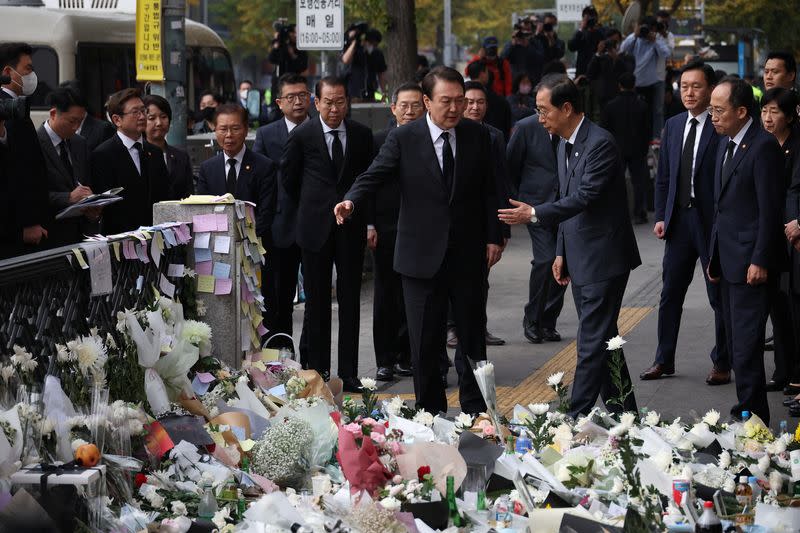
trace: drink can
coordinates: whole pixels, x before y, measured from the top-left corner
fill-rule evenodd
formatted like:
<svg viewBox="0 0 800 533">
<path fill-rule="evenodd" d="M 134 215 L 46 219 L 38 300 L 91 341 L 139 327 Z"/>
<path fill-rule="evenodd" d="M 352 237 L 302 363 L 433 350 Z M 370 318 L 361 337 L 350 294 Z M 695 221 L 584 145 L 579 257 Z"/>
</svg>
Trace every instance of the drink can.
<svg viewBox="0 0 800 533">
<path fill-rule="evenodd" d="M 673 479 L 673 499 L 676 505 L 680 506 L 682 502 L 684 495 L 688 494 L 690 487 L 690 481 L 686 479 Z"/>
</svg>

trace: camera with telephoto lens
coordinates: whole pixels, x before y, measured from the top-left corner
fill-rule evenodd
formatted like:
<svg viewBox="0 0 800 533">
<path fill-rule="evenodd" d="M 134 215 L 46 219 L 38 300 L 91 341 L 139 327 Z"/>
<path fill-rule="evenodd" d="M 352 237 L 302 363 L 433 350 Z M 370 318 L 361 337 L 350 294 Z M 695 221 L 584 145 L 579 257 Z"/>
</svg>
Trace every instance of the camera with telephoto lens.
<svg viewBox="0 0 800 533">
<path fill-rule="evenodd" d="M 643 39 L 647 39 L 648 38 L 651 31 L 650 25 L 646 24 L 642 24 L 639 28 L 639 32 L 638 37 Z"/>
<path fill-rule="evenodd" d="M 543 26 L 543 30 L 545 33 L 549 33 L 553 31 L 553 24 L 551 23 L 544 23 Z"/>
<path fill-rule="evenodd" d="M 9 120 L 23 118 L 29 118 L 30 114 L 30 102 L 27 97 L 23 96 L 9 99 L 0 99 L 0 120 Z M 0 85 L 5 85 L 11 83 L 11 78 L 7 76 L 0 76 Z"/>
<path fill-rule="evenodd" d="M 587 20 L 586 28 L 594 28 L 596 25 L 598 21 L 597 17 L 589 17 Z"/>
<path fill-rule="evenodd" d="M 290 33 L 295 29 L 295 24 L 290 24 L 287 18 L 279 18 L 273 23 L 273 27 L 274 31 L 278 33 L 278 37 L 274 40 L 281 44 L 281 45 L 290 43 Z"/>
<path fill-rule="evenodd" d="M 361 21 L 352 24 L 348 27 L 345 33 L 348 37 L 351 31 L 355 30 L 355 33 L 351 40 L 359 40 L 368 31 L 369 27 L 368 22 Z"/>
</svg>

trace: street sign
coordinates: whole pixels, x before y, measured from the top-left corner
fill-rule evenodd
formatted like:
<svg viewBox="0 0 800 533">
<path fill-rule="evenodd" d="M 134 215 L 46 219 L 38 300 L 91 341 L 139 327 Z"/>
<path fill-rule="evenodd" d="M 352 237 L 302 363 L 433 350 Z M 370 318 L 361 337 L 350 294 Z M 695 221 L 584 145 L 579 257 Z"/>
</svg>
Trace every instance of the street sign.
<svg viewBox="0 0 800 533">
<path fill-rule="evenodd" d="M 342 50 L 344 42 L 343 38 L 344 30 L 344 0 L 297 0 L 296 4 L 297 22 L 297 48 L 303 50 Z"/>
<path fill-rule="evenodd" d="M 135 60 L 137 81 L 164 81 L 161 40 L 162 30 L 161 24 L 162 16 L 161 10 L 162 0 L 137 0 L 136 9 Z"/>
<path fill-rule="evenodd" d="M 591 1 L 581 0 L 557 0 L 557 16 L 559 23 L 564 22 L 580 22 L 582 19 L 582 12 L 585 7 L 591 4 Z"/>
</svg>

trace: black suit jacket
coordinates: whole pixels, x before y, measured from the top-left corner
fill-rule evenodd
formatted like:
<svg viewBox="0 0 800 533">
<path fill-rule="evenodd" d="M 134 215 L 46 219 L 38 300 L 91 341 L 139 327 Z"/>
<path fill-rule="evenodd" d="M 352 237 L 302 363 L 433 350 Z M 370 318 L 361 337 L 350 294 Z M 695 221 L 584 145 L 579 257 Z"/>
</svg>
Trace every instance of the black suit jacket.
<svg viewBox="0 0 800 533">
<path fill-rule="evenodd" d="M 282 171 L 281 178 L 287 193 L 298 204 L 297 223 L 297 243 L 301 248 L 314 252 L 319 251 L 336 225 L 333 213 L 334 206 L 341 201 L 357 176 L 367 169 L 372 159 L 372 131 L 360 123 L 345 119 L 347 137 L 342 172 L 337 176 L 325 142 L 321 119 L 315 118 L 302 124 L 293 130 L 286 145 L 281 162 Z M 368 208 L 364 207 L 343 229 L 355 238 L 365 239 Z"/>
<path fill-rule="evenodd" d="M 288 248 L 296 244 L 297 206 L 295 200 L 288 195 L 281 179 L 281 169 L 278 165 L 276 178 L 273 185 L 273 203 L 267 207 L 267 215 L 271 220 L 271 231 L 272 241 L 275 246 L 282 248 Z M 276 163 L 280 162 L 289 134 L 285 120 L 281 118 L 257 129 L 253 151 L 266 156 Z"/>
<path fill-rule="evenodd" d="M 727 149 L 728 137 L 721 137 L 717 153 L 715 180 L 715 215 L 710 244 L 711 260 L 709 268 L 713 276 L 722 275 L 729 283 L 745 283 L 748 267 L 753 264 L 770 269 L 784 267 L 785 253 L 782 216 L 785 204 L 784 159 L 779 145 L 774 136 L 768 133 L 754 120 L 749 127 L 735 153 L 732 164 L 723 173 L 723 159 Z"/>
<path fill-rule="evenodd" d="M 563 257 L 567 272 L 575 284 L 580 286 L 608 280 L 627 273 L 642 263 L 628 213 L 626 184 L 618 150 L 610 133 L 585 118 L 579 129 L 569 157 L 569 167 L 566 166 L 565 141 L 560 142 L 557 156 L 560 187 L 560 200 L 535 207 L 536 215 L 541 222 L 552 225 L 559 223 L 556 255 Z"/>
<path fill-rule="evenodd" d="M 378 155 L 365 173 L 361 174 L 345 197 L 355 203 L 355 213 L 365 209 L 371 194 L 388 180 L 397 180 L 400 186 L 401 200 L 393 268 L 404 276 L 426 279 L 433 278 L 441 266 L 449 248 L 462 269 L 473 271 L 479 276 L 486 269 L 486 243 L 502 244 L 503 234 L 497 216 L 497 204 L 491 143 L 488 130 L 481 125 L 469 120 L 461 120 L 456 127 L 456 145 L 455 172 L 452 190 L 445 189 L 441 170 L 430 135 L 427 120 L 423 118 L 390 131 Z"/>
<path fill-rule="evenodd" d="M 550 135 L 540 123 L 538 115 L 534 115 L 518 121 L 506 151 L 509 180 L 515 198 L 530 205 L 538 205 L 553 201 L 557 198 L 559 185 L 556 157 L 552 147 L 552 141 Z"/>
<path fill-rule="evenodd" d="M 492 164 L 494 169 L 495 196 L 499 208 L 505 208 L 510 207 L 508 199 L 511 195 L 508 180 L 508 176 L 506 160 L 506 144 L 505 137 L 501 131 L 491 125 L 484 123 L 484 127 L 488 129 L 490 135 Z M 509 225 L 503 224 L 501 226 L 504 238 L 510 238 L 511 234 Z"/>
<path fill-rule="evenodd" d="M 400 209 L 400 198 L 401 194 L 400 185 L 398 180 L 390 180 L 383 183 L 376 191 L 374 197 L 374 216 L 371 217 L 374 224 L 379 235 L 386 232 L 396 232 Z M 374 134 L 373 141 L 374 154 L 376 158 L 385 141 L 388 134 L 397 127 L 395 124 Z"/>
<path fill-rule="evenodd" d="M 144 140 L 141 165 L 142 175 L 138 172 L 131 156 L 119 136 L 115 134 L 101 144 L 92 152 L 91 165 L 93 190 L 100 193 L 115 187 L 125 187 L 120 194 L 125 200 L 104 207 L 101 228 L 105 234 L 115 234 L 136 229 L 140 226 L 152 225 L 152 204 L 169 199 L 169 178 L 162 150 Z"/>
<path fill-rule="evenodd" d="M 670 223 L 678 191 L 680 176 L 680 165 L 683 146 L 683 138 L 688 112 L 684 112 L 667 120 L 662 137 L 662 142 L 659 153 L 659 160 L 655 186 L 655 221 L 664 221 L 667 238 L 670 232 Z M 695 159 L 694 180 L 695 203 L 703 222 L 705 238 L 709 240 L 714 214 L 714 178 L 716 170 L 716 158 L 720 136 L 716 133 L 709 117 L 707 117 L 702 130 L 698 132 L 700 139 Z"/>
<path fill-rule="evenodd" d="M 69 198 L 70 193 L 79 183 L 91 187 L 91 177 L 89 165 L 90 154 L 84 138 L 77 134 L 68 140 L 73 175 L 69 174 L 50 138 L 43 124 L 37 129 L 37 133 L 47 169 L 49 212 L 47 228 L 48 232 L 47 245 L 52 246 L 59 246 L 79 242 L 83 234 L 87 234 L 97 229 L 95 224 L 90 224 L 86 218 L 81 216 L 56 221 L 54 217 L 57 213 L 70 205 Z"/>
<path fill-rule="evenodd" d="M 168 145 L 166 147 L 166 164 L 170 179 L 169 190 L 169 199 L 174 200 L 180 200 L 192 195 L 194 192 L 194 186 L 195 178 L 188 153 L 178 148 Z"/>
<path fill-rule="evenodd" d="M 237 199 L 256 203 L 256 235 L 268 238 L 270 230 L 269 226 L 270 222 L 267 212 L 268 206 L 273 203 L 274 182 L 276 174 L 276 165 L 270 159 L 247 148 L 245 152 L 236 182 L 236 190 L 234 196 Z M 226 189 L 227 166 L 225 153 L 222 152 L 201 164 L 197 187 L 197 194 L 206 195 L 225 195 Z"/>
<path fill-rule="evenodd" d="M 625 157 L 645 157 L 648 151 L 651 128 L 651 113 L 644 101 L 634 91 L 622 91 L 617 96 L 607 103 L 602 112 L 600 124 L 613 135 L 620 150 L 621 155 Z"/>
<path fill-rule="evenodd" d="M 785 157 L 785 169 L 788 187 L 786 198 L 784 222 L 797 221 L 800 216 L 800 126 L 795 125 L 782 147 Z M 790 269 L 790 280 L 792 290 L 796 293 L 800 293 L 800 253 L 786 240 L 786 245 L 791 258 Z"/>
<path fill-rule="evenodd" d="M 115 126 L 106 120 L 96 118 L 88 113 L 82 125 L 80 135 L 86 140 L 90 153 L 103 142 L 112 137 L 116 132 Z"/>
</svg>

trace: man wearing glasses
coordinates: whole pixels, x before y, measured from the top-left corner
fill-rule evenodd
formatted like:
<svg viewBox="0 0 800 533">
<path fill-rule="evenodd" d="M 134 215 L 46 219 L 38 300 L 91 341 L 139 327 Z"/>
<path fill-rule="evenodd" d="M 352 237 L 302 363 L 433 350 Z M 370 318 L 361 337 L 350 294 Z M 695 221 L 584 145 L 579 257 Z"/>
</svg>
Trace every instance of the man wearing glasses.
<svg viewBox="0 0 800 533">
<path fill-rule="evenodd" d="M 267 310 L 266 323 L 270 336 L 280 332 L 291 336 L 293 329 L 292 321 L 293 303 L 302 253 L 296 242 L 297 207 L 295 202 L 290 198 L 279 177 L 275 181 L 274 204 L 269 207 L 268 214 L 271 220 L 270 232 L 265 239 L 264 245 L 267 249 L 265 273 L 262 288 Z M 277 84 L 276 102 L 283 114 L 283 118 L 258 128 L 252 151 L 266 156 L 276 163 L 279 163 L 290 133 L 298 126 L 309 119 L 310 95 L 307 86 L 307 78 L 298 74 L 290 73 L 282 75 Z M 303 362 L 307 356 L 301 339 L 300 354 Z M 291 344 L 277 339 L 277 346 Z"/>
<path fill-rule="evenodd" d="M 147 124 L 145 107 L 139 89 L 129 88 L 111 94 L 107 103 L 108 113 L 117 129 L 117 134 L 100 144 L 91 155 L 92 189 L 98 193 L 117 187 L 123 187 L 121 194 L 124 200 L 108 206 L 103 211 L 101 222 L 102 232 L 107 235 L 133 230 L 139 227 L 152 225 L 152 204 L 169 198 L 169 176 L 162 150 L 146 141 L 143 134 Z"/>
<path fill-rule="evenodd" d="M 361 383 L 357 380 L 361 275 L 366 237 L 367 213 L 360 211 L 348 225 L 336 226 L 332 209 L 343 197 L 358 175 L 369 166 L 373 153 L 372 131 L 365 126 L 347 119 L 348 97 L 344 80 L 330 76 L 320 79 L 315 88 L 315 104 L 320 116 L 297 127 L 289 137 L 281 161 L 281 181 L 290 198 L 298 205 L 296 239 L 301 250 L 306 298 L 305 321 L 309 357 L 305 364 L 318 372 L 327 380 L 330 376 L 331 342 L 331 281 L 334 264 L 336 268 L 336 293 L 339 306 L 338 371 L 345 391 L 358 392 Z"/>
</svg>

